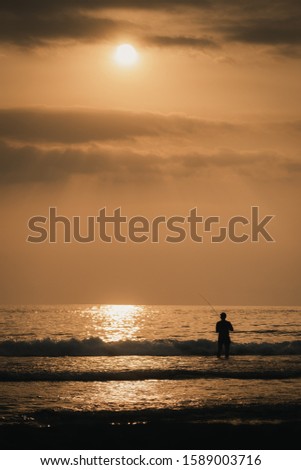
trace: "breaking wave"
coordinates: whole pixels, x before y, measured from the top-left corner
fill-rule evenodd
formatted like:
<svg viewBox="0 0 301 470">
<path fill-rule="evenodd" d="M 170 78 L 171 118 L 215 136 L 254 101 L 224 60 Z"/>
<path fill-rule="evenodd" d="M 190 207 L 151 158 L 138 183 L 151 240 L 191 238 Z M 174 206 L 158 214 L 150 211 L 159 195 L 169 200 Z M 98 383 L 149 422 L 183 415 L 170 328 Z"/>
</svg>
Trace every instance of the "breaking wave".
<svg viewBox="0 0 301 470">
<path fill-rule="evenodd" d="M 51 357 L 76 356 L 130 356 L 134 355 L 141 356 L 191 356 L 195 355 L 204 356 L 211 356 L 216 354 L 216 342 L 204 339 L 181 341 L 176 340 L 130 341 L 105 342 L 99 338 L 93 337 L 81 340 L 74 338 L 66 340 L 55 340 L 48 338 L 40 340 L 24 341 L 7 340 L 0 343 L 0 356 L 7 356 L 24 357 L 28 356 Z M 231 354 L 240 356 L 249 355 L 261 356 L 292 355 L 301 355 L 301 341 L 286 341 L 275 343 L 233 343 L 231 347 Z"/>
<path fill-rule="evenodd" d="M 288 370 L 237 371 L 225 370 L 198 370 L 176 369 L 171 370 L 161 369 L 141 369 L 143 370 L 102 372 L 94 371 L 83 372 L 75 371 L 42 371 L 26 372 L 0 371 L 0 382 L 35 382 L 39 381 L 56 382 L 85 382 L 130 381 L 153 380 L 179 380 L 202 379 L 217 379 L 221 378 L 245 380 L 269 380 L 292 379 L 301 378 L 301 370 L 292 369 Z"/>
</svg>

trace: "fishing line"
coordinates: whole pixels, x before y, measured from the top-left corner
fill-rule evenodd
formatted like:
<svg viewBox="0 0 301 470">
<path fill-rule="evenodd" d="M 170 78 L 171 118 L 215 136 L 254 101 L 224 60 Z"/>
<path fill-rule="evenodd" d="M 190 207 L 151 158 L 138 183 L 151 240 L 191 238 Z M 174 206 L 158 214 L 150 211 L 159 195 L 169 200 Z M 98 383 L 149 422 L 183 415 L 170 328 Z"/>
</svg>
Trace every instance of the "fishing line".
<svg viewBox="0 0 301 470">
<path fill-rule="evenodd" d="M 206 302 L 211 308 L 215 313 L 216 314 L 218 314 L 214 307 L 212 305 L 207 299 L 206 297 L 199 292 L 199 294 Z"/>
</svg>

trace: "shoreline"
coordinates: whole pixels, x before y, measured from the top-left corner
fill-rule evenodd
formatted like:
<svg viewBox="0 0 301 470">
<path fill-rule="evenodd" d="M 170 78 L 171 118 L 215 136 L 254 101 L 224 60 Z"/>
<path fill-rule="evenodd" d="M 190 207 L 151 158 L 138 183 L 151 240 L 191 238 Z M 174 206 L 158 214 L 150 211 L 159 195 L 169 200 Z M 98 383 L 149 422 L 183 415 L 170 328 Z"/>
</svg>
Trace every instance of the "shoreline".
<svg viewBox="0 0 301 470">
<path fill-rule="evenodd" d="M 283 423 L 247 424 L 205 423 L 156 421 L 144 423 L 110 423 L 99 422 L 89 423 L 77 422 L 40 427 L 22 424 L 4 424 L 0 426 L 0 432 L 1 446 L 3 450 L 73 450 L 80 449 L 84 450 L 101 449 L 109 450 L 166 449 L 205 449 L 218 450 L 242 449 L 246 450 L 263 449 L 276 449 L 291 450 L 299 448 L 300 440 L 301 422 L 297 420 Z"/>
</svg>

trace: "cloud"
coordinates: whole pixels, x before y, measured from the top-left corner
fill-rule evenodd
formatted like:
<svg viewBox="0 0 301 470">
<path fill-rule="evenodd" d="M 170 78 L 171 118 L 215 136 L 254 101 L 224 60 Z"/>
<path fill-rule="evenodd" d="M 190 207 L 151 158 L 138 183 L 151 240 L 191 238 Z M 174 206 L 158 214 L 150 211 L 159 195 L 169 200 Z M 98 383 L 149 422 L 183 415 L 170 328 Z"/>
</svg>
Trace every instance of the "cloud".
<svg viewBox="0 0 301 470">
<path fill-rule="evenodd" d="M 301 171 L 300 162 L 275 153 L 267 152 L 238 152 L 231 150 L 226 150 L 210 153 L 190 153 L 179 155 L 174 155 L 167 152 L 164 156 L 151 152 L 139 152 L 132 149 L 116 149 L 99 146 L 90 146 L 86 148 L 44 149 L 30 145 L 15 147 L 0 141 L 0 184 L 24 183 L 22 184 L 63 182 L 74 176 L 87 177 L 104 181 L 131 183 L 132 182 L 151 182 L 168 178 L 197 178 L 208 175 L 211 171 L 214 176 L 220 171 L 223 175 L 225 170 L 247 176 L 256 178 L 261 177 L 269 179 L 275 177 L 293 175 Z"/>
<path fill-rule="evenodd" d="M 200 49 L 209 48 L 214 48 L 218 47 L 218 44 L 210 38 L 202 37 L 174 36 L 150 36 L 144 39 L 146 42 L 152 45 L 156 45 L 162 47 L 179 47 Z"/>
<path fill-rule="evenodd" d="M 51 43 L 74 41 L 89 42 L 112 40 L 121 30 L 125 32 L 130 31 L 135 28 L 129 22 L 123 21 L 119 21 L 108 18 L 95 18 L 80 14 L 66 14 L 59 12 L 48 17 L 37 17 L 36 15 L 23 17 L 22 15 L 16 16 L 0 17 L 0 41 L 9 44 L 27 47 L 32 47 L 50 44 Z"/>
<path fill-rule="evenodd" d="M 182 5 L 182 1 L 156 1 L 152 2 L 138 1 L 113 1 L 83 0 L 64 0 L 60 1 L 56 0 L 50 1 L 29 0 L 25 2 L 20 0 L 0 0 L 0 42 L 27 47 L 43 46 L 54 43 L 76 41 L 89 42 L 114 40 L 119 35 L 133 35 L 143 40 L 145 28 L 139 24 L 119 19 L 112 13 L 112 9 L 126 9 L 161 10 L 171 6 Z M 191 45 L 200 45 L 200 40 L 196 38 L 190 38 Z M 182 38 L 183 45 L 187 47 L 187 38 Z M 170 38 L 171 46 L 177 38 Z M 154 45 L 159 39 L 154 37 Z M 107 11 L 108 7 L 111 12 L 109 17 Z M 182 45 L 178 38 L 178 46 Z M 204 47 L 207 40 L 203 40 Z M 148 37 L 148 43 L 152 43 Z"/>
<path fill-rule="evenodd" d="M 285 9 L 289 10 L 299 8 L 300 4 L 299 0 L 253 0 L 251 3 L 247 0 L 227 0 L 227 3 L 223 0 L 153 0 L 150 2 L 147 0 L 60 0 L 45 0 L 42 2 L 38 0 L 2 0 L 0 2 L 0 11 L 10 11 L 15 13 L 22 12 L 27 12 L 30 16 L 34 13 L 43 13 L 48 14 L 54 11 L 66 11 L 83 10 L 96 11 L 104 9 L 127 9 L 156 10 L 161 9 L 170 11 L 174 7 L 181 8 L 192 7 L 196 9 L 200 9 L 211 10 L 224 8 L 225 9 L 230 9 L 246 12 L 267 11 L 276 13 Z"/>
<path fill-rule="evenodd" d="M 0 0 L 0 11 L 11 12 L 18 14 L 19 12 L 26 13 L 29 15 L 36 14 L 49 14 L 53 12 L 64 11 L 84 10 L 93 11 L 98 11 L 104 9 L 141 9 L 145 10 L 164 9 L 169 9 L 172 7 L 194 6 L 200 8 L 206 8 L 211 7 L 215 0 L 154 0 L 150 2 L 146 0 L 100 0 L 72 0 L 46 0 L 42 1 L 38 0 L 10 0 Z"/>
<path fill-rule="evenodd" d="M 110 110 L 99 110 L 80 108 L 26 108 L 20 109 L 14 108 L 12 109 L 0 109 L 0 138 L 9 140 L 25 142 L 78 144 L 95 141 L 105 141 L 131 139 L 142 137 L 156 137 L 199 134 L 203 135 L 223 133 L 233 131 L 237 126 L 224 122 L 208 121 L 179 114 L 167 114 Z"/>
<path fill-rule="evenodd" d="M 1 142 L 0 147 L 0 180 L 2 184 L 17 183 L 40 183 L 63 182 L 75 175 L 88 176 L 102 180 L 127 181 L 139 178 L 144 180 L 159 174 L 166 163 L 160 156 L 151 155 L 142 155 L 131 150 L 116 150 L 92 146 L 86 149 L 75 148 L 59 149 L 43 149 L 29 145 L 21 147 L 14 147 Z"/>
<path fill-rule="evenodd" d="M 231 148 L 238 151 L 256 151 L 260 149 L 267 151 L 276 151 L 291 155 L 300 149 L 301 141 L 301 120 L 296 120 L 276 122 L 230 121 L 207 120 L 181 113 L 172 113 L 168 114 L 145 112 L 134 112 L 126 110 L 107 110 L 75 107 L 65 108 L 37 107 L 33 108 L 16 108 L 0 109 L 0 140 L 16 145 L 28 144 L 35 146 L 60 146 L 65 148 L 93 144 L 106 144 L 116 148 L 128 146 L 140 151 L 156 148 L 163 154 L 168 150 L 178 153 L 183 148 L 195 151 L 207 151 L 211 152 L 220 148 Z"/>
<path fill-rule="evenodd" d="M 208 174 L 218 174 L 225 172 L 237 173 L 246 177 L 272 178 L 297 175 L 300 171 L 300 160 L 297 154 L 300 148 L 301 128 L 301 120 L 258 123 L 240 123 L 206 120 L 182 114 L 168 114 L 82 108 L 55 108 L 37 107 L 18 109 L 0 109 L 0 180 L 2 184 L 38 182 L 42 183 L 63 182 L 74 176 L 96 178 L 102 181 L 114 181 L 122 182 L 163 180 L 167 178 L 198 178 Z"/>
<path fill-rule="evenodd" d="M 282 19 L 268 18 L 260 18 L 248 20 L 249 19 L 243 20 L 240 24 L 234 23 L 226 26 L 222 29 L 225 34 L 225 38 L 228 40 L 252 44 L 262 44 L 278 46 L 301 44 L 301 17 L 298 18 L 286 18 Z"/>
<path fill-rule="evenodd" d="M 112 41 L 121 34 L 129 35 L 137 40 L 154 46 L 203 49 L 204 48 L 223 47 L 234 42 L 243 44 L 272 46 L 278 53 L 293 57 L 299 57 L 298 49 L 301 42 L 301 3 L 296 0 L 255 0 L 251 2 L 232 0 L 226 2 L 222 0 L 155 0 L 151 2 L 144 0 L 86 0 L 43 0 L 0 0 L 0 42 L 29 47 L 60 42 L 79 41 L 83 42 Z M 140 11 L 140 16 L 135 15 L 131 21 L 121 19 L 119 12 L 129 11 L 128 18 L 132 18 L 131 12 L 135 10 Z M 162 23 L 149 16 L 155 13 L 166 19 Z M 150 23 L 152 30 L 151 34 L 145 34 Z M 287 52 L 287 45 L 294 49 L 292 53 Z"/>
</svg>

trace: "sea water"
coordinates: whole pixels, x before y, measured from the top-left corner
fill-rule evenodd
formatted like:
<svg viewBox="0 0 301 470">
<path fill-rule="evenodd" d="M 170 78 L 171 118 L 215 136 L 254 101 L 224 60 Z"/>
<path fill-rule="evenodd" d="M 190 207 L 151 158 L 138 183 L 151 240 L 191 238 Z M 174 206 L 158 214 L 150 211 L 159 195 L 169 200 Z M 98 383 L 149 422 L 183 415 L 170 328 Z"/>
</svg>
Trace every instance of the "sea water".
<svg viewBox="0 0 301 470">
<path fill-rule="evenodd" d="M 79 419 L 99 419 L 113 423 L 124 422 L 146 422 L 157 419 L 211 422 L 282 422 L 296 419 L 300 409 L 301 395 L 301 336 L 300 329 L 301 307 L 214 307 L 194 306 L 128 305 L 45 305 L 41 306 L 1 306 L 0 311 L 0 415 L 2 424 L 15 423 L 43 426 L 53 422 L 63 422 L 76 414 Z M 218 359 L 215 326 L 223 309 L 234 328 L 229 360 Z"/>
</svg>

